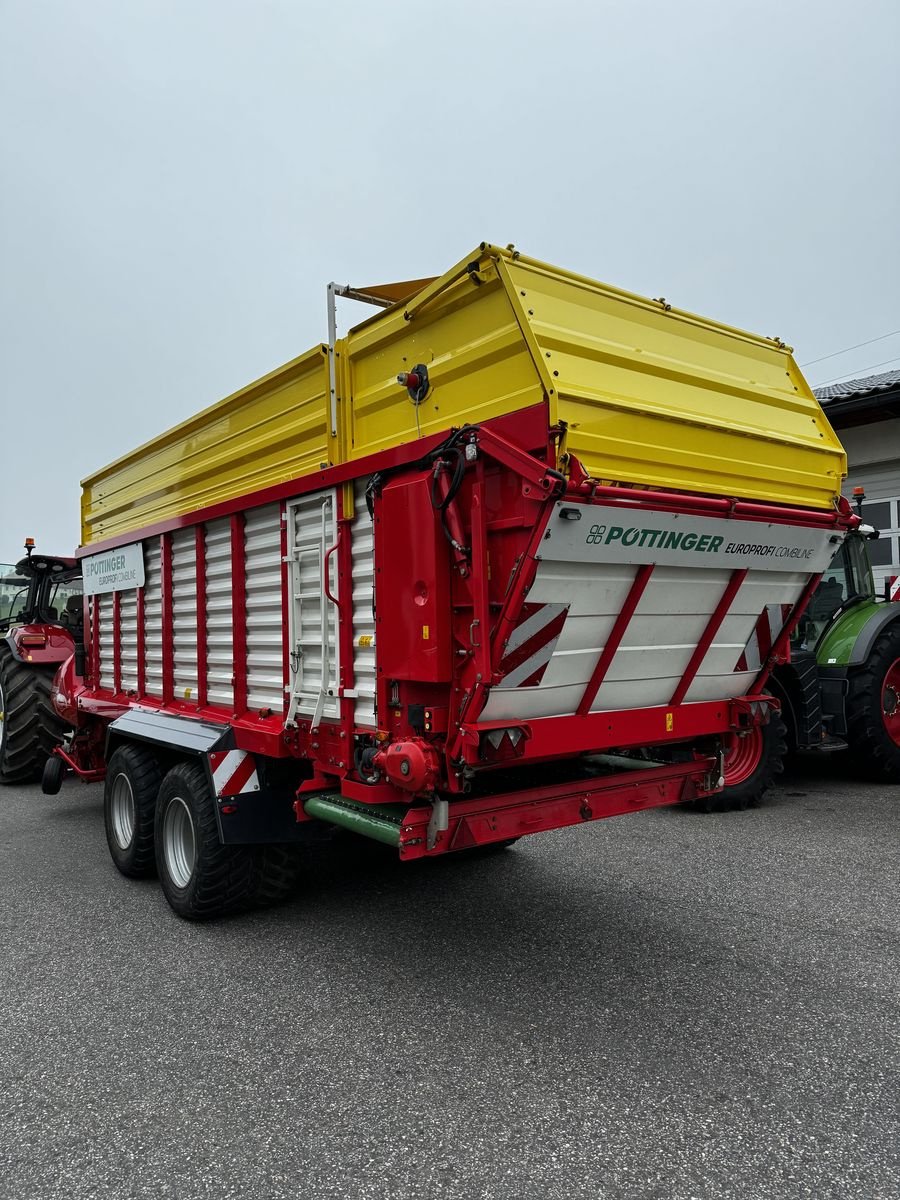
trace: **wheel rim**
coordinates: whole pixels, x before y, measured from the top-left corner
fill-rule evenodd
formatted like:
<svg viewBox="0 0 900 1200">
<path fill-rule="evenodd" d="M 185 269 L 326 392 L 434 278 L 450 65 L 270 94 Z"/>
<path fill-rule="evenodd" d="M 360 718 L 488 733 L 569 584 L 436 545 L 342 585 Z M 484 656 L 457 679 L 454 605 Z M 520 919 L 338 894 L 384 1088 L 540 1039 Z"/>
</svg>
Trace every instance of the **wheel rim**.
<svg viewBox="0 0 900 1200">
<path fill-rule="evenodd" d="M 168 874 L 177 887 L 186 888 L 192 876 L 196 860 L 196 842 L 192 817 L 189 808 L 181 797 L 173 797 L 166 808 L 163 825 L 163 850 L 165 863 Z"/>
<path fill-rule="evenodd" d="M 726 745 L 723 771 L 726 788 L 738 786 L 751 777 L 758 767 L 763 753 L 763 734 L 762 727 L 757 725 L 742 735 L 731 735 L 729 741 Z"/>
<path fill-rule="evenodd" d="M 889 666 L 884 678 L 882 690 L 882 715 L 885 728 L 889 736 L 894 743 L 900 746 L 900 657 Z"/>
<path fill-rule="evenodd" d="M 120 774 L 113 780 L 111 796 L 111 815 L 113 834 L 117 844 L 123 850 L 127 850 L 133 842 L 136 824 L 136 812 L 134 798 L 130 782 L 126 774 Z"/>
</svg>

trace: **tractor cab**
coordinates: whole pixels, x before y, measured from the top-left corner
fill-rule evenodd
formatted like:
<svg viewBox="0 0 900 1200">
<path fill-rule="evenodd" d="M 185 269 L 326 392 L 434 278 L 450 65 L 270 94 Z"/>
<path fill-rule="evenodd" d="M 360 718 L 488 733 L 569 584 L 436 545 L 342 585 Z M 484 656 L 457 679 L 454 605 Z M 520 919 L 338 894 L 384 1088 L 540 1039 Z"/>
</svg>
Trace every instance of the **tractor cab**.
<svg viewBox="0 0 900 1200">
<path fill-rule="evenodd" d="M 76 559 L 35 553 L 33 539 L 25 539 L 26 556 L 13 566 L 0 565 L 0 631 L 7 632 L 11 626 L 28 625 L 60 626 L 71 631 L 81 627 L 83 609 L 81 567 Z"/>
<path fill-rule="evenodd" d="M 846 537 L 823 576 L 811 599 L 794 637 L 794 644 L 801 649 L 814 650 L 825 632 L 846 610 L 862 602 L 876 601 L 874 578 L 866 543 L 870 538 L 879 536 L 877 531 L 866 525 L 861 525 Z"/>
</svg>

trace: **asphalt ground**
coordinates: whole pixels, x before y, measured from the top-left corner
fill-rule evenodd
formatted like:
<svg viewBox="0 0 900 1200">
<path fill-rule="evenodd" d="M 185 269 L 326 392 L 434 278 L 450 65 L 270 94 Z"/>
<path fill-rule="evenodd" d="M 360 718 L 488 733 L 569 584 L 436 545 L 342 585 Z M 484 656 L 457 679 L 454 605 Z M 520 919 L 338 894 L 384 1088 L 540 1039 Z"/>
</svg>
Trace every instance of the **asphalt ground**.
<svg viewBox="0 0 900 1200">
<path fill-rule="evenodd" d="M 663 809 L 536 837 L 496 856 L 402 866 L 386 851 L 321 850 L 297 899 L 280 909 L 201 927 L 173 917 L 154 882 L 126 882 L 111 866 L 102 831 L 101 790 L 70 784 L 54 799 L 32 787 L 0 791 L 0 1197 L 24 1200 L 55 1197 L 228 1198 L 647 1198 L 893 1198 L 900 1195 L 898 889 L 900 789 L 852 782 L 825 760 L 788 779 L 765 809 L 710 817 Z"/>
</svg>

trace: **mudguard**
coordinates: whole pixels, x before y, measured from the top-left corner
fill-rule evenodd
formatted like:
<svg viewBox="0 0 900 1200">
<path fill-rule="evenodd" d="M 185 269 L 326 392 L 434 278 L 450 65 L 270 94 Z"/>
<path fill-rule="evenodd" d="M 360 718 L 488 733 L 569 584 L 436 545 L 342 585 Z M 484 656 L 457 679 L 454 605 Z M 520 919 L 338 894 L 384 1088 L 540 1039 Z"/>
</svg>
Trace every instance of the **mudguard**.
<svg viewBox="0 0 900 1200">
<path fill-rule="evenodd" d="M 55 665 L 63 662 L 73 653 L 74 641 L 73 636 L 68 630 L 56 625 L 38 624 L 15 626 L 7 632 L 3 639 L 9 647 L 12 656 L 19 662 L 35 665 Z"/>
<path fill-rule="evenodd" d="M 865 663 L 878 636 L 892 623 L 900 620 L 900 605 L 881 601 L 867 601 L 850 607 L 826 633 L 816 652 L 818 666 L 830 675 L 835 674 L 834 668 L 846 668 L 860 666 Z"/>
</svg>

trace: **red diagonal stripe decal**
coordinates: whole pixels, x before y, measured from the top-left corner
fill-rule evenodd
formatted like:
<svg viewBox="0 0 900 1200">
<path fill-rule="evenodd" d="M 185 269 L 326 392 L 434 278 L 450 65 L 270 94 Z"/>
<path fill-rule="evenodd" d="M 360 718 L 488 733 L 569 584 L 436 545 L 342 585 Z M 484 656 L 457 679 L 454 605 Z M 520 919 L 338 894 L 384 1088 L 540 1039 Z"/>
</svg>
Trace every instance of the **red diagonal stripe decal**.
<svg viewBox="0 0 900 1200">
<path fill-rule="evenodd" d="M 505 675 L 510 673 L 549 643 L 556 640 L 559 636 L 568 614 L 567 606 L 544 625 L 529 639 L 517 647 L 502 660 L 500 666 L 501 672 Z M 542 667 L 540 673 L 544 673 Z"/>
<path fill-rule="evenodd" d="M 236 795 L 240 793 L 255 771 L 255 757 L 248 752 L 220 793 L 222 795 Z"/>
</svg>

